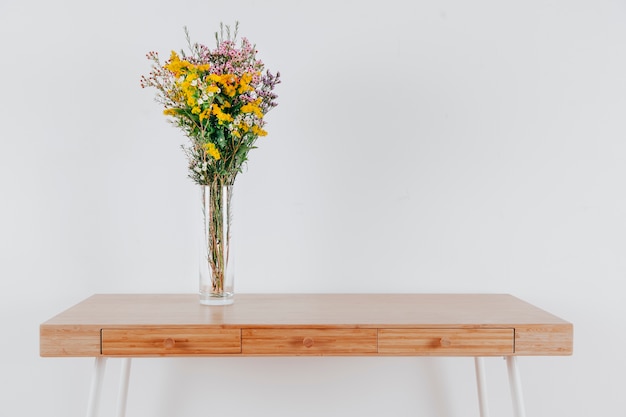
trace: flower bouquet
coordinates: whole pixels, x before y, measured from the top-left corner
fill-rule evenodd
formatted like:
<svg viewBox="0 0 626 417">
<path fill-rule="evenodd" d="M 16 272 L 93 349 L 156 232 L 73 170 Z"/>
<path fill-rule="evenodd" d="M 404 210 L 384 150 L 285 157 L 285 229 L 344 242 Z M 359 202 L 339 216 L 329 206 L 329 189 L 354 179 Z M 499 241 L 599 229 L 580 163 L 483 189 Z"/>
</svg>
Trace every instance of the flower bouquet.
<svg viewBox="0 0 626 417">
<path fill-rule="evenodd" d="M 272 74 L 256 56 L 257 50 L 245 37 L 237 44 L 238 23 L 234 30 L 221 24 L 220 31 L 215 34 L 217 46 L 214 50 L 202 44 L 191 42 L 187 27 L 185 32 L 189 53 L 172 51 L 168 60 L 162 64 L 157 52 L 149 52 L 146 57 L 153 63 L 149 75 L 140 77 L 142 88 L 152 87 L 157 90 L 156 101 L 163 105 L 165 115 L 170 117 L 170 121 L 184 132 L 188 140 L 183 149 L 188 161 L 189 177 L 201 187 L 204 227 L 200 273 L 200 302 L 204 304 L 229 304 L 233 302 L 234 292 L 234 280 L 231 247 L 231 206 L 232 188 L 258 138 L 266 135 L 264 118 L 268 111 L 277 106 L 274 88 L 280 81 L 280 73 Z"/>
</svg>

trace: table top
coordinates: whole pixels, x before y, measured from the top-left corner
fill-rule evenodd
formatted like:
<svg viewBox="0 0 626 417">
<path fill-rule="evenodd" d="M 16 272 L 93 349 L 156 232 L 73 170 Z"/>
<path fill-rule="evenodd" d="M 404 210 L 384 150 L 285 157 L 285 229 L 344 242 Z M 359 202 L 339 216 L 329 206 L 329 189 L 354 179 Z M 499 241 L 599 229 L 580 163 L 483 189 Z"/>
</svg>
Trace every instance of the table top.
<svg viewBox="0 0 626 417">
<path fill-rule="evenodd" d="M 316 335 L 318 341 L 342 339 L 343 333 L 331 333 L 350 330 L 361 339 L 354 339 L 351 345 L 373 343 L 372 351 L 362 351 L 366 354 L 438 354 L 442 352 L 450 354 L 571 355 L 573 348 L 573 327 L 571 323 L 515 297 L 507 294 L 237 294 L 235 304 L 228 306 L 206 306 L 199 304 L 198 296 L 191 294 L 96 294 L 40 325 L 40 352 L 42 356 L 93 356 L 139 352 L 131 350 L 108 350 L 108 336 L 127 346 L 136 347 L 137 332 L 147 332 L 158 339 L 162 334 L 161 329 L 177 329 L 173 334 L 191 346 L 194 337 L 202 333 L 206 344 L 209 336 L 203 332 L 212 331 L 238 338 L 228 342 L 239 346 L 240 352 L 229 351 L 225 354 L 280 354 L 282 348 L 268 350 L 246 349 L 255 339 L 256 347 L 273 339 L 285 340 L 293 335 L 306 339 L 305 346 Z M 213 354 L 214 350 L 158 350 L 156 356 L 170 353 L 194 355 Z M 351 354 L 357 350 L 309 350 L 302 351 L 320 354 Z M 484 339 L 485 343 L 496 344 L 495 340 L 502 341 L 500 348 L 488 350 L 475 344 Z M 450 350 L 420 349 L 417 345 L 431 346 L 433 339 Z M 175 342 L 176 337 L 165 336 L 166 344 Z M 384 351 L 379 347 L 389 341 L 390 350 Z M 432 338 L 422 343 L 425 334 Z M 455 344 L 458 348 L 452 351 L 450 346 Z M 179 337 L 183 328 L 185 337 Z"/>
</svg>

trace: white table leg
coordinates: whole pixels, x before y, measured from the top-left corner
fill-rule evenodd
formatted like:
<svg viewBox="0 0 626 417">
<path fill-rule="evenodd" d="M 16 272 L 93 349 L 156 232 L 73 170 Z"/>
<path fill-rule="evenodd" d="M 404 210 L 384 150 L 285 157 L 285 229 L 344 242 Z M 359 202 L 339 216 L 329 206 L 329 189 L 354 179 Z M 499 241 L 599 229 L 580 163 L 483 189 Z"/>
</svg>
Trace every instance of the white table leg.
<svg viewBox="0 0 626 417">
<path fill-rule="evenodd" d="M 129 383 L 131 364 L 131 358 L 123 358 L 122 361 L 120 377 L 118 392 L 117 413 L 116 414 L 117 417 L 125 417 Z"/>
<path fill-rule="evenodd" d="M 95 358 L 94 371 L 93 369 L 92 379 L 88 403 L 87 413 L 87 417 L 97 417 L 98 412 L 101 393 L 102 383 L 103 382 L 106 365 L 106 357 L 99 357 L 101 356 Z"/>
<path fill-rule="evenodd" d="M 487 398 L 487 390 L 483 357 L 475 357 L 475 367 L 476 377 L 478 392 L 479 408 L 480 412 L 480 417 L 489 417 L 489 412 Z"/>
<path fill-rule="evenodd" d="M 509 383 L 513 405 L 514 413 L 514 417 L 524 417 L 526 416 L 522 393 L 521 382 L 519 371 L 517 364 L 517 360 L 516 356 L 507 356 L 506 358 L 509 378 Z"/>
</svg>

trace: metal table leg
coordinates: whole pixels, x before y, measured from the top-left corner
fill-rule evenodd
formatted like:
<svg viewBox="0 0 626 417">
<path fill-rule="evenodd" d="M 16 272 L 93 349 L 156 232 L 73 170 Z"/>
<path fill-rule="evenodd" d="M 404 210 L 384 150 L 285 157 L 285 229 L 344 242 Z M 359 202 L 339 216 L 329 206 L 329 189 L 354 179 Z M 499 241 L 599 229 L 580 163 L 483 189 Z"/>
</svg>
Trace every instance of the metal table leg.
<svg viewBox="0 0 626 417">
<path fill-rule="evenodd" d="M 88 402 L 87 413 L 87 417 L 97 417 L 98 412 L 101 393 L 102 383 L 103 382 L 106 365 L 106 357 L 96 357 L 94 367 L 89 397 Z"/>
<path fill-rule="evenodd" d="M 522 393 L 521 382 L 519 371 L 517 364 L 517 356 L 507 356 L 506 358 L 509 378 L 509 383 L 513 405 L 514 413 L 514 417 L 524 417 L 526 416 Z"/>
<path fill-rule="evenodd" d="M 122 362 L 118 392 L 117 412 L 116 415 L 118 417 L 125 417 L 129 383 L 131 364 L 131 358 L 123 358 Z"/>
<path fill-rule="evenodd" d="M 487 390 L 483 357 L 475 357 L 475 368 L 478 393 L 479 408 L 480 412 L 480 417 L 489 417 L 489 412 L 487 398 Z"/>
</svg>

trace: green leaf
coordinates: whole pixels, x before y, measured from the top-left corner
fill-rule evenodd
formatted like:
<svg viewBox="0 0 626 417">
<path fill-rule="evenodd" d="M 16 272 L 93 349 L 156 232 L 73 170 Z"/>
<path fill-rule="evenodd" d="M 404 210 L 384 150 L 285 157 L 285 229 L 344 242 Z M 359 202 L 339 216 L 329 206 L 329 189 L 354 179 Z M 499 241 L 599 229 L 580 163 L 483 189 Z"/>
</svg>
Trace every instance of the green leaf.
<svg viewBox="0 0 626 417">
<path fill-rule="evenodd" d="M 226 145 L 226 140 L 223 129 L 218 129 L 214 132 L 214 136 L 216 140 L 218 147 L 224 149 Z"/>
</svg>

